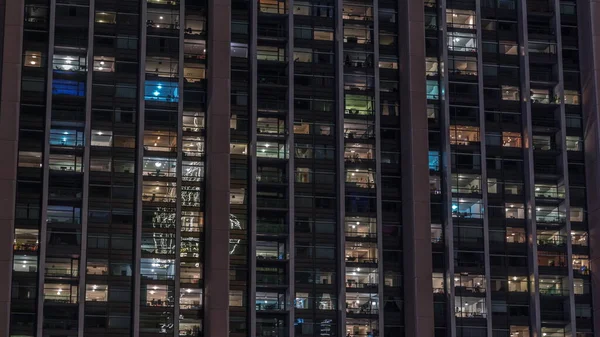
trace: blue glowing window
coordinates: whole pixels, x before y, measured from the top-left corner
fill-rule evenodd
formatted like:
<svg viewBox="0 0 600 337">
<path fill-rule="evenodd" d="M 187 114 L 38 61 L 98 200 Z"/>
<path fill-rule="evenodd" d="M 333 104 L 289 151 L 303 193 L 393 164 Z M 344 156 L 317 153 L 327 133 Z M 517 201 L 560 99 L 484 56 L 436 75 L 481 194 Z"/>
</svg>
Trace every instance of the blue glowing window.
<svg viewBox="0 0 600 337">
<path fill-rule="evenodd" d="M 81 97 L 85 96 L 85 82 L 80 82 L 68 80 L 57 79 L 53 79 L 52 87 L 52 91 L 53 95 L 60 95 L 77 96 Z"/>
<path fill-rule="evenodd" d="M 427 80 L 426 86 L 427 98 L 428 99 L 436 100 L 439 99 L 439 85 L 438 81 L 434 80 Z"/>
<path fill-rule="evenodd" d="M 437 151 L 429 151 L 429 169 L 435 171 L 439 171 L 440 167 L 439 162 L 439 152 Z"/>
<path fill-rule="evenodd" d="M 158 81 L 145 81 L 145 100 L 149 101 L 174 102 L 178 102 L 179 97 L 178 92 L 178 82 Z"/>
<path fill-rule="evenodd" d="M 67 146 L 83 146 L 83 132 L 74 130 L 58 129 L 51 129 L 50 134 L 50 145 Z"/>
</svg>

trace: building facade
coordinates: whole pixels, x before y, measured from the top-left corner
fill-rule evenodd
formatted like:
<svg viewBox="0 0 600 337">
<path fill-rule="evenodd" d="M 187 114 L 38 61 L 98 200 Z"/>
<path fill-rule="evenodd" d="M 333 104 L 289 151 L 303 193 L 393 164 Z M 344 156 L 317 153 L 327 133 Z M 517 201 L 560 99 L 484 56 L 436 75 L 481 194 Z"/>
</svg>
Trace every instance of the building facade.
<svg viewBox="0 0 600 337">
<path fill-rule="evenodd" d="M 0 120 L 1 186 L 0 247 L 0 333 L 8 337 L 118 336 L 149 337 L 300 337 L 317 336 L 360 337 L 594 337 L 600 330 L 600 285 L 600 186 L 599 57 L 596 1 L 443 0 L 255 0 L 0 0 L 2 77 Z"/>
</svg>

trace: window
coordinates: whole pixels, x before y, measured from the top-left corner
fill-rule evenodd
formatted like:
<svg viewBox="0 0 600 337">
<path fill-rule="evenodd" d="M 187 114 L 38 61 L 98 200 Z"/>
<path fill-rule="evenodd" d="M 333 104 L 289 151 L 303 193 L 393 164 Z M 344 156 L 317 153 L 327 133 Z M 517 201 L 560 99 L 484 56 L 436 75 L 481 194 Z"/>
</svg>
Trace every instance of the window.
<svg viewBox="0 0 600 337">
<path fill-rule="evenodd" d="M 109 147 L 112 146 L 112 131 L 92 130 L 91 141 L 91 146 Z"/>
<path fill-rule="evenodd" d="M 296 48 L 294 51 L 294 61 L 296 62 L 311 63 L 313 60 L 312 53 L 312 49 L 300 48 Z"/>
<path fill-rule="evenodd" d="M 528 50 L 529 54 L 556 54 L 556 44 L 547 42 L 535 42 L 531 41 L 527 44 Z"/>
<path fill-rule="evenodd" d="M 452 213 L 452 218 L 467 219 L 478 219 L 482 218 L 483 214 L 483 210 L 482 203 L 480 199 L 470 198 L 453 198 L 451 207 Z"/>
<path fill-rule="evenodd" d="M 450 143 L 453 145 L 471 145 L 480 141 L 479 127 L 471 126 L 451 125 L 449 130 L 450 134 Z"/>
<path fill-rule="evenodd" d="M 94 71 L 107 72 L 114 72 L 115 70 L 115 59 L 114 57 L 102 56 L 94 56 L 94 60 L 93 69 Z"/>
<path fill-rule="evenodd" d="M 577 136 L 566 136 L 566 147 L 567 151 L 582 151 L 583 149 L 583 141 L 581 137 Z"/>
<path fill-rule="evenodd" d="M 352 187 L 365 188 L 375 188 L 374 173 L 369 170 L 363 170 L 355 169 L 351 170 L 347 169 L 346 172 L 346 186 Z"/>
<path fill-rule="evenodd" d="M 96 16 L 95 21 L 96 23 L 105 24 L 116 24 L 116 17 L 117 17 L 115 12 L 96 12 Z"/>
<path fill-rule="evenodd" d="M 179 29 L 179 15 L 171 13 L 177 13 L 172 11 L 158 10 L 149 9 L 147 13 L 147 19 L 146 24 L 148 28 L 165 29 Z"/>
<path fill-rule="evenodd" d="M 578 91 L 570 90 L 565 90 L 564 93 L 564 98 L 565 104 L 574 105 L 579 105 L 580 103 L 580 96 Z"/>
<path fill-rule="evenodd" d="M 78 147 L 83 146 L 83 132 L 75 130 L 59 129 L 50 129 L 50 145 L 59 146 L 74 147 Z"/>
<path fill-rule="evenodd" d="M 286 58 L 285 48 L 272 47 L 270 46 L 257 46 L 257 54 L 256 56 L 257 60 L 276 61 L 285 62 Z"/>
<path fill-rule="evenodd" d="M 506 243 L 511 243 L 522 244 L 526 243 L 527 238 L 526 236 L 525 229 L 523 228 L 519 228 L 507 227 L 506 230 Z"/>
<path fill-rule="evenodd" d="M 505 205 L 505 215 L 506 219 L 524 219 L 525 217 L 525 212 L 524 205 L 522 204 L 508 203 L 506 204 Z"/>
<path fill-rule="evenodd" d="M 24 62 L 24 66 L 27 67 L 34 67 L 38 68 L 42 66 L 42 53 L 37 51 L 26 51 L 25 53 Z"/>
<path fill-rule="evenodd" d="M 259 2 L 258 0 L 259 7 L 259 11 L 262 13 L 281 14 L 285 14 L 286 12 L 286 5 L 285 1 L 269 0 L 260 0 Z"/>
<path fill-rule="evenodd" d="M 85 96 L 85 83 L 76 81 L 59 79 L 53 79 L 52 86 L 52 95 L 59 95 L 76 96 L 81 97 Z"/>
<path fill-rule="evenodd" d="M 450 74 L 476 76 L 477 74 L 477 59 L 474 57 L 450 56 L 448 62 L 448 70 Z"/>
<path fill-rule="evenodd" d="M 570 221 L 573 222 L 583 222 L 584 220 L 584 209 L 580 207 L 571 207 L 570 210 Z"/>
<path fill-rule="evenodd" d="M 61 154 L 50 154 L 49 161 L 49 169 L 59 171 L 82 172 L 82 157 L 80 156 Z"/>
<path fill-rule="evenodd" d="M 438 151 L 429 151 L 429 170 L 432 171 L 439 171 L 440 167 L 440 156 Z"/>
<path fill-rule="evenodd" d="M 54 54 L 53 59 L 53 69 L 56 71 L 64 71 L 68 72 L 77 71 L 86 71 L 86 60 L 85 56 L 68 55 Z"/>
<path fill-rule="evenodd" d="M 518 132 L 502 132 L 502 146 L 505 147 L 514 147 L 521 148 L 522 146 L 522 141 L 521 134 Z"/>
<path fill-rule="evenodd" d="M 446 9 L 446 19 L 449 27 L 457 28 L 470 29 L 475 29 L 475 15 L 474 11 L 468 10 L 450 9 Z"/>
<path fill-rule="evenodd" d="M 426 91 L 427 99 L 435 100 L 439 99 L 439 82 L 435 80 L 427 80 L 426 83 Z"/>
<path fill-rule="evenodd" d="M 349 94 L 345 94 L 345 113 L 352 115 L 371 115 L 373 112 L 373 101 L 371 97 L 367 96 Z"/>
<path fill-rule="evenodd" d="M 437 76 L 438 74 L 438 61 L 437 57 L 426 57 L 426 75 L 429 76 Z"/>
<path fill-rule="evenodd" d="M 534 151 L 535 150 L 539 150 L 546 151 L 550 150 L 554 147 L 552 142 L 552 138 L 550 136 L 538 135 L 533 135 L 532 143 Z"/>
<path fill-rule="evenodd" d="M 502 92 L 502 100 L 514 101 L 518 101 L 520 98 L 520 91 L 518 87 L 510 86 L 504 86 L 504 84 L 501 88 Z"/>
<path fill-rule="evenodd" d="M 16 228 L 14 234 L 15 235 L 13 243 L 13 251 L 27 251 L 34 252 L 38 250 L 39 241 L 38 240 L 38 230 L 34 229 L 22 229 Z"/>
<path fill-rule="evenodd" d="M 145 100 L 150 101 L 173 102 L 178 102 L 179 99 L 178 84 L 177 82 L 161 81 L 148 81 L 148 79 L 145 83 Z"/>
<path fill-rule="evenodd" d="M 477 41 L 476 34 L 471 33 L 453 32 L 448 32 L 447 42 L 449 51 L 472 52 L 477 52 Z"/>
<path fill-rule="evenodd" d="M 243 291 L 239 290 L 230 290 L 229 293 L 229 306 L 234 307 L 241 307 L 244 305 L 245 299 L 243 295 Z"/>
<path fill-rule="evenodd" d="M 536 89 L 532 88 L 530 91 L 530 98 L 532 103 L 547 104 L 556 103 L 557 97 L 551 97 L 550 92 L 549 90 L 545 89 Z"/>
<path fill-rule="evenodd" d="M 59 284 L 45 283 L 44 286 L 44 302 L 67 303 L 78 303 L 78 287 L 73 285 L 65 284 Z"/>
<path fill-rule="evenodd" d="M 431 243 L 435 244 L 440 243 L 442 243 L 443 239 L 443 232 L 442 225 L 440 224 L 431 224 Z"/>
<path fill-rule="evenodd" d="M 152 151 L 171 152 L 176 150 L 177 144 L 177 138 L 176 133 L 165 131 L 150 131 L 146 130 L 144 133 L 144 149 L 148 151 Z"/>
<path fill-rule="evenodd" d="M 508 287 L 509 287 L 508 291 L 511 292 L 527 292 L 528 290 L 528 282 L 527 277 L 523 276 L 509 276 L 508 279 Z"/>
<path fill-rule="evenodd" d="M 106 302 L 108 297 L 108 286 L 106 285 L 101 285 L 95 284 L 89 285 L 90 284 L 86 285 L 86 296 L 85 300 L 87 301 L 98 302 Z"/>
<path fill-rule="evenodd" d="M 333 33 L 332 31 L 328 31 L 320 30 L 315 29 L 313 33 L 313 38 L 314 40 L 329 41 L 333 41 Z"/>
<path fill-rule="evenodd" d="M 372 30 L 366 27 L 357 25 L 344 25 L 344 42 L 350 44 L 369 44 L 373 41 L 371 41 Z M 331 31 L 331 41 L 333 37 L 333 33 Z"/>
</svg>

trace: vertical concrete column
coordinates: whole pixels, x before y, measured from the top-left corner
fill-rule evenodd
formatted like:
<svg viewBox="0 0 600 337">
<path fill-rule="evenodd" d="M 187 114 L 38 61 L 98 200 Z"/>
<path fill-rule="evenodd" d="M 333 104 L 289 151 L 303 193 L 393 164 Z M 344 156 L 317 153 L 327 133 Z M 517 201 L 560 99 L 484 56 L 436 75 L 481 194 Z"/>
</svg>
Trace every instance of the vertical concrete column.
<svg viewBox="0 0 600 337">
<path fill-rule="evenodd" d="M 229 333 L 229 314 L 228 310 L 229 294 L 229 210 L 230 156 L 229 152 L 230 90 L 230 38 L 231 4 L 229 0 L 208 0 L 208 31 L 207 58 L 208 62 L 207 71 L 208 85 L 207 102 L 208 106 L 207 119 L 206 162 L 206 211 L 205 284 L 205 304 L 204 335 L 212 337 L 227 337 Z"/>
<path fill-rule="evenodd" d="M 424 8 L 422 0 L 399 1 L 399 20 L 400 24 L 399 41 L 404 41 L 400 54 L 401 86 L 401 157 L 402 185 L 403 248 L 404 262 L 405 336 L 434 337 L 434 324 L 432 278 L 432 253 L 430 237 L 430 205 L 429 190 L 422 186 L 428 186 L 429 177 L 428 162 L 428 129 L 426 107 L 425 39 L 424 22 Z"/>
<path fill-rule="evenodd" d="M 3 164 L 0 168 L 0 189 L 3 193 L 0 198 L 0 267 L 0 311 L 0 337 L 5 337 L 9 335 L 11 287 L 15 204 L 16 194 L 16 181 L 18 150 L 20 91 L 21 70 L 22 56 L 23 0 L 0 0 L 0 21 L 2 29 L 0 37 L 2 52 L 1 57 L 0 130 L 0 155 L 3 159 Z"/>
<path fill-rule="evenodd" d="M 592 285 L 594 328 L 595 336 L 600 336 L 600 286 L 600 123 L 599 119 L 600 103 L 600 83 L 598 83 L 600 76 L 600 21 L 596 20 L 600 15 L 600 1 L 594 0 L 581 0 L 577 2 L 579 23 L 580 69 L 582 97 L 582 107 L 584 118 L 584 139 L 586 172 L 587 210 L 587 221 L 589 228 L 590 265 Z"/>
</svg>

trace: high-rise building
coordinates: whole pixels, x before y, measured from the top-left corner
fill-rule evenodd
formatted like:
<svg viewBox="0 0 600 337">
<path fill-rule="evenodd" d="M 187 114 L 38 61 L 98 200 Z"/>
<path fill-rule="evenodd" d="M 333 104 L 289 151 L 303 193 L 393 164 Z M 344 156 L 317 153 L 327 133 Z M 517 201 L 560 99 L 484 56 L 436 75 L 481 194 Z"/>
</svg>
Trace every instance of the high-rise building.
<svg viewBox="0 0 600 337">
<path fill-rule="evenodd" d="M 599 337 L 600 333 L 600 24 L 597 1 L 585 0 L 0 0 L 0 155 L 0 337 Z"/>
</svg>

